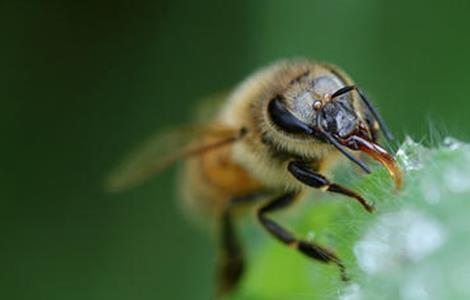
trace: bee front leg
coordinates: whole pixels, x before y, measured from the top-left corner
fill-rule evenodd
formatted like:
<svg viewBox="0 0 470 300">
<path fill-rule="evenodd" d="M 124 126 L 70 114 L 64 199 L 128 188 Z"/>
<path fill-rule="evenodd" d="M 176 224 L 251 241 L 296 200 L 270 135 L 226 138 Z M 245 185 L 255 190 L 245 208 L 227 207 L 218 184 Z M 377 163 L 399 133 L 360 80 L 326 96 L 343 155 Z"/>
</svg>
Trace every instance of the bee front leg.
<svg viewBox="0 0 470 300">
<path fill-rule="evenodd" d="M 286 207 L 293 203 L 299 193 L 288 193 L 278 197 L 259 209 L 257 215 L 260 222 L 266 230 L 278 240 L 290 247 L 296 249 L 305 255 L 313 259 L 326 263 L 335 263 L 340 268 L 341 276 L 344 281 L 348 280 L 343 263 L 341 261 L 333 252 L 312 242 L 296 239 L 294 235 L 272 220 L 266 215 L 269 213 Z"/>
<path fill-rule="evenodd" d="M 343 194 L 356 200 L 368 211 L 372 212 L 375 208 L 365 200 L 362 196 L 357 193 L 339 185 L 331 182 L 326 178 L 322 175 L 315 172 L 308 167 L 305 163 L 298 161 L 294 161 L 289 163 L 288 168 L 289 172 L 297 179 L 303 183 L 311 187 L 320 189 L 335 193 Z"/>
</svg>

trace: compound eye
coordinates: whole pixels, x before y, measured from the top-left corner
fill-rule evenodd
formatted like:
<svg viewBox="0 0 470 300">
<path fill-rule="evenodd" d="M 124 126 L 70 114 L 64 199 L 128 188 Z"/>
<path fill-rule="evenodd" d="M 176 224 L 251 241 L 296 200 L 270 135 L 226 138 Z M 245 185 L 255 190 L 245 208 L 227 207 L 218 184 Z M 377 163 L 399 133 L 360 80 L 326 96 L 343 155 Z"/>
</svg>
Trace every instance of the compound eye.
<svg viewBox="0 0 470 300">
<path fill-rule="evenodd" d="M 270 101 L 268 105 L 268 112 L 271 119 L 278 127 L 287 132 L 291 133 L 295 133 L 312 134 L 313 130 L 306 124 L 293 115 L 285 106 L 280 96 L 278 96 Z"/>
</svg>

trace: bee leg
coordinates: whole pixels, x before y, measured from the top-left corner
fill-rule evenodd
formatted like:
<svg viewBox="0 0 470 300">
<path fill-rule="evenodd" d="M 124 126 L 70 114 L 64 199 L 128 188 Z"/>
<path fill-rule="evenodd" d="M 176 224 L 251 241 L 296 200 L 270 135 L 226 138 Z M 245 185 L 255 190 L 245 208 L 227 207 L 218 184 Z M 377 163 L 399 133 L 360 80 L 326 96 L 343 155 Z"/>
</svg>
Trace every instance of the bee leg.
<svg viewBox="0 0 470 300">
<path fill-rule="evenodd" d="M 293 203 L 298 194 L 299 193 L 287 193 L 273 200 L 259 209 L 257 215 L 258 219 L 266 230 L 277 239 L 288 246 L 296 249 L 305 255 L 313 259 L 326 263 L 334 263 L 339 267 L 342 280 L 347 281 L 348 277 L 345 271 L 345 267 L 339 258 L 331 251 L 312 242 L 296 239 L 293 234 L 288 231 L 269 218 L 268 219 L 267 213 L 275 211 L 286 207 Z"/>
<path fill-rule="evenodd" d="M 221 251 L 218 264 L 217 277 L 218 282 L 217 291 L 217 297 L 219 298 L 235 289 L 239 282 L 244 270 L 244 266 L 243 251 L 236 233 L 233 221 L 233 208 L 238 204 L 249 202 L 266 195 L 265 191 L 240 197 L 236 197 L 231 200 L 229 205 L 225 210 L 221 216 L 220 230 L 221 242 Z"/>
<path fill-rule="evenodd" d="M 237 287 L 244 269 L 244 265 L 243 252 L 236 234 L 231 214 L 228 209 L 222 216 L 221 225 L 221 253 L 219 259 L 218 271 L 217 276 L 218 281 L 217 294 L 219 297 L 231 291 Z"/>
<path fill-rule="evenodd" d="M 335 183 L 331 183 L 327 178 L 322 175 L 315 172 L 308 167 L 305 163 L 297 161 L 289 162 L 288 168 L 289 172 L 297 179 L 303 183 L 311 187 L 317 188 L 331 192 L 336 193 L 342 194 L 352 198 L 358 201 L 367 211 L 372 212 L 375 208 L 365 200 L 362 196 L 355 192 Z"/>
</svg>

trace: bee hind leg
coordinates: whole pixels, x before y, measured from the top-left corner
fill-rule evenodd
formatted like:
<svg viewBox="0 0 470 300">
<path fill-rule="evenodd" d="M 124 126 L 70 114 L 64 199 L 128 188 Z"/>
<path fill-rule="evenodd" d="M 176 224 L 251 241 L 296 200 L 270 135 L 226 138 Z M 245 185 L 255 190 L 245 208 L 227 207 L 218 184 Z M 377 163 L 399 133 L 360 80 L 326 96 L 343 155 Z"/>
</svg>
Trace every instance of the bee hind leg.
<svg viewBox="0 0 470 300">
<path fill-rule="evenodd" d="M 218 283 L 217 292 L 217 296 L 220 297 L 236 288 L 243 273 L 244 269 L 244 265 L 243 252 L 236 234 L 230 210 L 228 210 L 222 215 L 221 224 L 221 253 L 219 259 L 217 277 Z"/>
<path fill-rule="evenodd" d="M 334 263 L 339 267 L 341 274 L 342 281 L 347 281 L 348 277 L 346 273 L 345 267 L 340 259 L 331 251 L 315 243 L 297 239 L 294 235 L 272 220 L 266 215 L 269 213 L 284 208 L 292 204 L 298 195 L 298 193 L 287 193 L 278 197 L 259 209 L 257 213 L 258 219 L 265 229 L 278 240 L 290 247 L 296 249 L 305 255 L 313 259 L 326 263 Z"/>
<path fill-rule="evenodd" d="M 236 197 L 231 200 L 229 205 L 221 215 L 220 224 L 220 250 L 217 273 L 217 298 L 219 298 L 226 294 L 231 292 L 237 288 L 244 271 L 244 257 L 242 248 L 236 233 L 233 214 L 233 208 L 238 204 L 250 202 L 267 195 L 265 192 L 260 192 L 241 197 Z"/>
</svg>

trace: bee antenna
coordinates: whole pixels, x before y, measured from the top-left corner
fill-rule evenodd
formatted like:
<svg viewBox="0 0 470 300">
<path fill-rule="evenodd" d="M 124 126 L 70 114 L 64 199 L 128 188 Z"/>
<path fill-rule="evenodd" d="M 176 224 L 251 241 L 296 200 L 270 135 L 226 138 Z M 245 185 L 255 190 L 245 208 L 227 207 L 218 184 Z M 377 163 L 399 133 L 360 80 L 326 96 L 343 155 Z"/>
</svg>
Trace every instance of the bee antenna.
<svg viewBox="0 0 470 300">
<path fill-rule="evenodd" d="M 371 172 L 371 171 L 367 165 L 362 161 L 358 159 L 352 155 L 347 151 L 344 148 L 333 136 L 323 129 L 323 128 L 321 124 L 321 112 L 319 112 L 317 118 L 317 125 L 320 132 L 323 137 L 338 150 L 346 157 L 353 162 L 359 166 L 362 170 L 368 174 L 372 173 Z"/>
<path fill-rule="evenodd" d="M 393 135 L 386 125 L 383 119 L 377 110 L 371 103 L 368 98 L 362 90 L 358 87 L 354 85 L 350 85 L 352 86 L 346 86 L 342 88 L 341 88 L 331 95 L 331 99 L 335 98 L 351 91 L 354 90 L 358 93 L 361 99 L 366 106 L 372 114 L 378 123 L 385 137 L 388 141 L 390 141 L 394 139 Z"/>
</svg>

